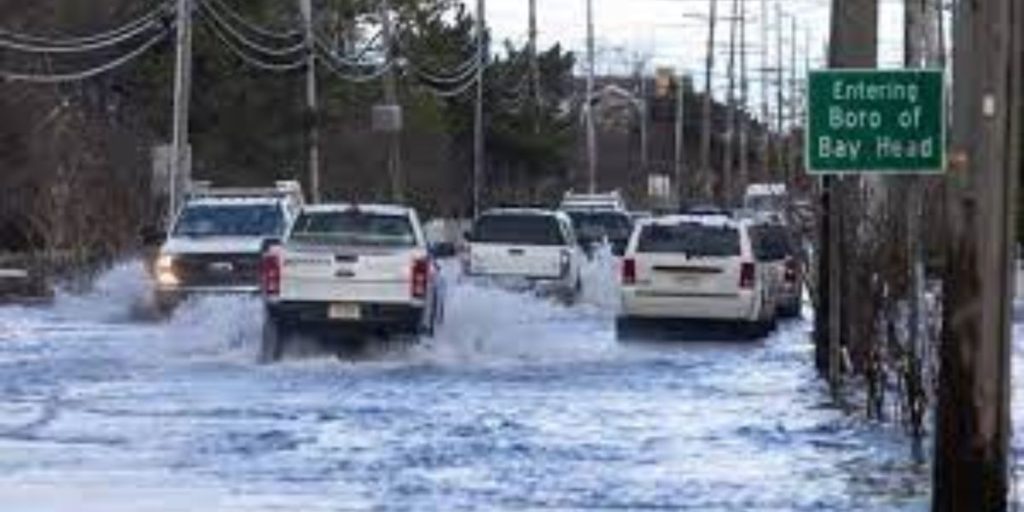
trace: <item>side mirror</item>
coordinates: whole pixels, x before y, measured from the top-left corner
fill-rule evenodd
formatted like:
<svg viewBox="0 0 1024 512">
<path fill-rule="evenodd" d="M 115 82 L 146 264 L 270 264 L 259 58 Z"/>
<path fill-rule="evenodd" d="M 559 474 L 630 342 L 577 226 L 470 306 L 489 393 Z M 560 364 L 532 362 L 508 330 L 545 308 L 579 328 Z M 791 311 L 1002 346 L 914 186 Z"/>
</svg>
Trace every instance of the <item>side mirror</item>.
<svg viewBox="0 0 1024 512">
<path fill-rule="evenodd" d="M 154 226 L 146 226 L 140 229 L 139 234 L 140 240 L 143 245 L 147 247 L 159 246 L 161 244 L 165 241 L 167 234 L 162 230 Z"/>
<path fill-rule="evenodd" d="M 457 254 L 456 244 L 449 242 L 440 242 L 431 245 L 429 249 L 430 254 L 435 258 L 439 259 L 454 258 Z"/>
</svg>

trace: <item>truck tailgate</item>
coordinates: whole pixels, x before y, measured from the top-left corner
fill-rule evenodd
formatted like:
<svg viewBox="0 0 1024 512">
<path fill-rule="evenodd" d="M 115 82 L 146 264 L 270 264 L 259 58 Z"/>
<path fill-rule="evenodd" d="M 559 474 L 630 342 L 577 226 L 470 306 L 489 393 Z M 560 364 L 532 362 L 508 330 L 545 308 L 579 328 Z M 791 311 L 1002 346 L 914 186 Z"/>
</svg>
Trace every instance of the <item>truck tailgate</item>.
<svg viewBox="0 0 1024 512">
<path fill-rule="evenodd" d="M 413 303 L 411 280 L 413 263 L 418 255 L 414 251 L 402 250 L 393 251 L 299 250 L 285 250 L 282 255 L 281 300 L 306 301 L 378 303 Z"/>
</svg>

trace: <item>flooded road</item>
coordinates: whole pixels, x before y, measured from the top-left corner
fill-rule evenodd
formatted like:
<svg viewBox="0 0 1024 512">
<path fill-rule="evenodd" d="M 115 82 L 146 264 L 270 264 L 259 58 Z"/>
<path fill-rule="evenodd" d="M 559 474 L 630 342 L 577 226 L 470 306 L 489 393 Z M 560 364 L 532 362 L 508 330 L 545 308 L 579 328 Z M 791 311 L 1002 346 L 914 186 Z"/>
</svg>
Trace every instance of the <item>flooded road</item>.
<svg viewBox="0 0 1024 512">
<path fill-rule="evenodd" d="M 613 302 L 607 269 L 590 270 L 586 303 L 570 309 L 525 296 L 463 284 L 451 286 L 447 322 L 435 339 L 412 349 L 342 361 L 321 355 L 264 367 L 256 364 L 262 308 L 256 300 L 224 298 L 189 303 L 165 324 L 139 321 L 133 307 L 145 293 L 145 281 L 139 265 L 124 265 L 105 275 L 87 297 L 61 297 L 51 309 L 0 308 L 0 500 L 6 510 L 144 511 L 527 510 L 659 509 L 664 510 L 926 510 L 929 468 L 913 462 L 908 444 L 896 427 L 878 426 L 829 407 L 826 392 L 814 377 L 807 322 L 786 323 L 768 339 L 744 343 L 617 343 L 613 337 Z"/>
</svg>

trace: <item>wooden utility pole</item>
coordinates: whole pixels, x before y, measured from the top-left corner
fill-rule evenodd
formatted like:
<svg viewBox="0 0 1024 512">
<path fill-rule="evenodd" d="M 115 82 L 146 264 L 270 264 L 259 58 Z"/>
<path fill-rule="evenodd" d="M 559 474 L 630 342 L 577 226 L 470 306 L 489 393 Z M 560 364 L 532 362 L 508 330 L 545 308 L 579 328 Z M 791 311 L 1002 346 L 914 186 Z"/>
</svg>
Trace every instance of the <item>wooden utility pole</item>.
<svg viewBox="0 0 1024 512">
<path fill-rule="evenodd" d="M 387 133 L 387 166 L 392 200 L 398 203 L 404 202 L 404 182 L 402 174 L 401 152 L 401 127 L 399 126 Z M 380 0 L 380 14 L 382 25 L 382 35 L 386 56 L 387 63 L 393 63 L 395 58 L 393 35 L 393 21 L 388 0 Z M 391 65 L 383 76 L 383 83 L 385 102 L 389 108 L 398 109 L 397 88 L 395 66 Z"/>
<path fill-rule="evenodd" d="M 760 8 L 761 36 L 760 40 L 761 52 L 760 88 L 763 135 L 761 142 L 762 166 L 762 179 L 769 182 L 772 175 L 770 163 L 771 151 L 771 117 L 769 101 L 769 88 L 768 90 L 770 68 L 769 63 L 769 41 L 768 21 L 769 17 L 767 0 L 761 0 Z"/>
<path fill-rule="evenodd" d="M 538 58 L 538 46 L 537 39 L 538 35 L 537 20 L 537 0 L 529 0 L 529 25 L 528 29 L 529 39 L 530 69 L 530 82 L 532 90 L 532 96 L 536 109 L 540 109 L 542 99 L 541 94 L 541 87 L 540 70 Z M 534 127 L 535 133 L 539 131 L 539 120 L 535 119 Z"/>
<path fill-rule="evenodd" d="M 597 189 L 597 136 L 593 109 L 596 67 L 595 52 L 595 40 L 593 10 L 593 0 L 587 0 L 586 7 L 587 39 L 587 54 L 588 68 L 587 72 L 585 112 L 586 120 L 588 175 L 588 189 L 590 193 L 595 193 Z"/>
<path fill-rule="evenodd" d="M 746 27 L 747 21 L 746 1 L 741 1 L 739 14 L 741 59 L 740 67 L 741 97 L 740 101 L 741 107 L 741 113 L 739 130 L 740 138 L 739 163 L 740 167 L 739 176 L 739 183 L 741 187 L 747 186 L 750 180 L 749 171 L 749 94 Z"/>
<path fill-rule="evenodd" d="M 785 155 L 787 148 L 787 137 L 784 132 L 785 112 L 785 79 L 783 33 L 783 14 L 780 0 L 776 0 L 776 70 L 777 102 L 776 134 L 779 138 L 777 160 L 785 183 L 790 183 L 792 178 L 786 165 Z"/>
<path fill-rule="evenodd" d="M 316 203 L 321 200 L 320 185 L 319 138 L 319 120 L 317 98 L 315 43 L 313 25 L 312 0 L 300 0 L 300 9 L 303 21 L 305 38 L 307 46 L 306 81 L 307 114 L 309 173 L 309 189 L 308 193 L 310 201 Z"/>
<path fill-rule="evenodd" d="M 484 107 L 485 93 L 485 72 L 488 55 L 488 38 L 486 32 L 486 9 L 485 0 L 478 0 L 476 17 L 477 57 L 476 94 L 474 116 L 474 163 L 473 186 L 473 198 L 474 218 L 482 212 L 482 193 L 485 177 L 485 168 L 486 156 Z"/>
<path fill-rule="evenodd" d="M 687 196 L 686 188 L 683 184 L 683 179 L 685 160 L 685 116 L 686 112 L 685 107 L 685 73 L 680 73 L 679 75 L 676 93 L 675 136 L 674 167 L 674 185 L 677 203 Z"/>
<path fill-rule="evenodd" d="M 737 23 L 740 0 L 732 0 L 731 13 L 729 20 L 729 44 L 727 74 L 728 85 L 726 107 L 727 118 L 725 132 L 723 167 L 721 189 L 721 200 L 724 205 L 731 206 L 733 199 L 733 176 L 735 159 L 736 97 L 735 91 L 736 87 L 736 57 Z"/>
<path fill-rule="evenodd" d="M 177 0 L 176 23 L 176 49 L 171 159 L 168 188 L 168 206 L 166 225 L 170 228 L 178 209 L 179 197 L 182 188 L 187 187 L 191 181 L 191 153 L 189 141 L 189 117 L 192 69 L 192 0 Z"/>
<path fill-rule="evenodd" d="M 820 230 L 818 263 L 818 304 L 815 329 L 816 361 L 819 371 L 828 378 L 834 389 L 838 387 L 841 373 L 842 311 L 842 298 L 841 280 L 843 259 L 842 246 L 843 185 L 837 177 L 827 176 L 822 178 L 821 217 L 818 224 Z M 875 68 L 877 63 L 878 0 L 832 0 L 831 33 L 828 58 L 830 68 Z"/>
<path fill-rule="evenodd" d="M 797 57 L 798 50 L 797 41 L 797 18 L 793 15 L 790 19 L 790 53 L 789 108 L 789 132 L 786 137 L 787 157 L 787 165 L 791 179 L 795 178 L 798 168 L 798 161 L 799 157 L 795 135 L 795 129 L 798 125 L 797 108 L 799 95 L 798 91 L 799 87 Z M 796 182 L 791 180 L 790 184 Z"/>
<path fill-rule="evenodd" d="M 1019 0 L 960 1 L 956 18 L 953 98 L 954 112 L 948 221 L 947 267 L 945 277 L 934 470 L 933 507 L 934 512 L 960 511 L 1007 511 L 1009 478 L 1008 451 L 1010 431 L 1010 383 L 1012 302 L 1014 281 L 1014 244 L 1017 189 L 1021 167 L 1021 96 L 1024 86 L 1021 76 L 1022 9 Z"/>
<path fill-rule="evenodd" d="M 708 23 L 708 33 L 702 120 L 701 141 L 701 175 L 699 181 L 701 182 L 705 199 L 712 196 L 712 187 L 713 175 L 711 159 L 711 154 L 713 126 L 713 76 L 715 57 L 715 32 L 717 17 L 717 0 L 710 0 Z"/>
</svg>

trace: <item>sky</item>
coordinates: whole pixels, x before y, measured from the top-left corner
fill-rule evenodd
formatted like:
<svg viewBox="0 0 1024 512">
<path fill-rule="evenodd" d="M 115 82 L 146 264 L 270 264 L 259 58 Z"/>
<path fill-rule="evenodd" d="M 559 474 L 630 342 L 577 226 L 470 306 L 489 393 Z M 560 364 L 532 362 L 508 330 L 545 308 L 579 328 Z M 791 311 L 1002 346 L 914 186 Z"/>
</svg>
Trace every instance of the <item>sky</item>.
<svg viewBox="0 0 1024 512">
<path fill-rule="evenodd" d="M 646 62 L 645 71 L 651 75 L 657 67 L 668 66 L 695 77 L 698 90 L 703 88 L 703 73 L 708 34 L 707 23 L 710 0 L 593 0 L 598 73 L 631 73 L 638 61 Z M 768 9 L 767 38 L 769 42 L 768 67 L 775 67 L 778 28 L 777 7 L 782 13 L 784 67 L 790 67 L 791 20 L 796 19 L 797 71 L 802 77 L 808 65 L 815 69 L 823 63 L 829 20 L 831 0 L 741 0 L 746 4 L 748 66 L 754 83 L 751 93 L 755 98 L 760 94 L 757 70 L 762 69 L 762 4 Z M 542 49 L 558 42 L 584 56 L 586 45 L 586 0 L 537 0 L 539 39 Z M 529 0 L 486 0 L 487 22 L 499 40 L 527 41 Z M 899 67 L 902 53 L 902 8 L 900 0 L 881 0 L 879 48 L 881 67 Z M 716 33 L 715 95 L 723 98 L 727 87 L 727 54 L 733 0 L 717 0 L 719 24 Z M 466 0 L 471 10 L 475 10 L 476 0 Z"/>
</svg>

